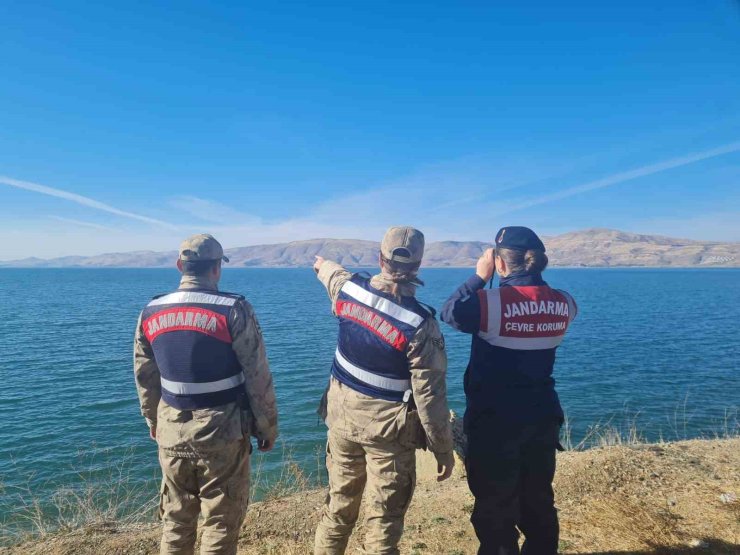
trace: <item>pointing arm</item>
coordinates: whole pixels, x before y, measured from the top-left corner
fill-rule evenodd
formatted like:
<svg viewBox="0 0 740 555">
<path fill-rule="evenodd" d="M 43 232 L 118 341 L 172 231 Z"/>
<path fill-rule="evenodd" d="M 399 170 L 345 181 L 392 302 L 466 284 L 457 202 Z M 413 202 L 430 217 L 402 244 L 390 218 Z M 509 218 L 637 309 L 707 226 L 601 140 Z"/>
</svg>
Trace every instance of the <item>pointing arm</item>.
<svg viewBox="0 0 740 555">
<path fill-rule="evenodd" d="M 346 282 L 352 277 L 352 273 L 348 271 L 339 264 L 332 261 L 326 260 L 321 265 L 318 272 L 318 278 L 325 287 L 332 304 L 332 310 L 336 315 L 335 306 L 340 291 Z"/>
</svg>

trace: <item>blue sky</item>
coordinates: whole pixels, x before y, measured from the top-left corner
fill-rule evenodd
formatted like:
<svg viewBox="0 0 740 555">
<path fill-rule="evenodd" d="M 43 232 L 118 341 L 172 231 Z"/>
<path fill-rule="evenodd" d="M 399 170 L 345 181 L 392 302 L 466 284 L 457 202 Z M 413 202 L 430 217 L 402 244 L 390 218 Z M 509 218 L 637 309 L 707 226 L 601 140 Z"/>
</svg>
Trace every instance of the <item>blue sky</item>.
<svg viewBox="0 0 740 555">
<path fill-rule="evenodd" d="M 172 248 L 188 233 L 211 230 L 227 247 L 318 237 L 377 238 L 388 225 L 407 223 L 423 228 L 429 239 L 489 239 L 501 225 L 528 225 L 547 235 L 596 226 L 705 239 L 740 240 L 740 4 L 735 0 L 629 2 L 253 2 L 3 2 L 0 11 L 0 259 Z"/>
</svg>

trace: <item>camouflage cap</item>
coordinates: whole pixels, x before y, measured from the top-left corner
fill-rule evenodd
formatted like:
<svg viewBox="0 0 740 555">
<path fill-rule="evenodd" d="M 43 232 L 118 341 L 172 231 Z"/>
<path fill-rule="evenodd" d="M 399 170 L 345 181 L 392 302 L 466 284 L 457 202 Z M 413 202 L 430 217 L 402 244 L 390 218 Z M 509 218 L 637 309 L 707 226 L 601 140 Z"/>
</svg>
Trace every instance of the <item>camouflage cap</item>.
<svg viewBox="0 0 740 555">
<path fill-rule="evenodd" d="M 404 263 L 421 263 L 424 251 L 425 241 L 423 233 L 415 228 L 404 226 L 396 226 L 387 230 L 381 243 L 381 255 L 388 260 Z"/>
<path fill-rule="evenodd" d="M 224 254 L 222 246 L 214 237 L 209 234 L 198 234 L 187 238 L 181 244 L 179 250 L 179 260 L 188 261 L 215 260 L 219 259 L 229 263 L 229 259 Z"/>
</svg>

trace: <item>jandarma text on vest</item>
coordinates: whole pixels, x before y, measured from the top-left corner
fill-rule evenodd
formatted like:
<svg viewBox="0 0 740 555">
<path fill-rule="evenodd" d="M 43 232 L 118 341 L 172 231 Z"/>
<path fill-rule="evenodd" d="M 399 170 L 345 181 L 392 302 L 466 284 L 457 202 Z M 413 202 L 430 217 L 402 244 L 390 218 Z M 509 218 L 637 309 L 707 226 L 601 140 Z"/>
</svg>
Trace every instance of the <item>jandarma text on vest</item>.
<svg viewBox="0 0 740 555">
<path fill-rule="evenodd" d="M 382 317 L 371 310 L 361 305 L 347 301 L 339 300 L 337 303 L 337 316 L 350 319 L 364 326 L 382 338 L 388 343 L 399 349 L 403 349 L 406 343 L 406 338 L 398 329 Z"/>
<path fill-rule="evenodd" d="M 223 315 L 205 309 L 192 307 L 170 309 L 156 313 L 143 322 L 146 337 L 150 342 L 163 333 L 174 331 L 196 331 L 208 334 L 225 341 L 230 341 L 225 319 Z"/>
<path fill-rule="evenodd" d="M 567 302 L 544 301 L 521 301 L 523 302 L 509 303 L 505 304 L 504 309 L 504 317 L 509 318 L 524 315 L 532 315 L 545 314 L 569 317 L 569 310 Z"/>
</svg>

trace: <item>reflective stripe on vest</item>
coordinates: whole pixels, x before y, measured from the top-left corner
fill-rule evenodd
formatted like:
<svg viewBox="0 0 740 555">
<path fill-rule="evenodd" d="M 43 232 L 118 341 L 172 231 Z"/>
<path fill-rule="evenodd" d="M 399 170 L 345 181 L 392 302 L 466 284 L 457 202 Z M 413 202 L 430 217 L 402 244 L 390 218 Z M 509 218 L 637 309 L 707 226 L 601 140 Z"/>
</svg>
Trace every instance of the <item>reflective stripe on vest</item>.
<svg viewBox="0 0 740 555">
<path fill-rule="evenodd" d="M 234 376 L 227 378 L 210 382 L 195 383 L 191 382 L 177 382 L 161 378 L 161 382 L 162 388 L 176 395 L 189 395 L 211 393 L 227 390 L 235 387 L 245 382 L 244 374 L 241 372 Z"/>
<path fill-rule="evenodd" d="M 207 304 L 227 306 L 233 306 L 237 299 L 233 297 L 227 297 L 215 294 L 193 291 L 178 291 L 153 299 L 148 306 L 156 306 L 168 304 L 186 304 L 190 303 L 197 304 Z"/>
<path fill-rule="evenodd" d="M 407 352 L 408 344 L 429 314 L 413 297 L 404 297 L 399 301 L 387 294 L 372 287 L 369 278 L 356 274 L 343 285 L 335 304 L 336 314 L 340 321 L 338 344 L 332 368 L 333 376 L 347 386 L 368 396 L 394 401 L 408 401 L 411 395 L 411 383 Z"/>
<path fill-rule="evenodd" d="M 354 283 L 351 281 L 347 281 L 342 288 L 342 291 L 366 305 L 376 310 L 412 326 L 417 327 L 423 322 L 423 318 L 417 314 L 389 300 L 371 292 Z"/>
<path fill-rule="evenodd" d="M 396 379 L 384 377 L 373 373 L 356 366 L 350 362 L 343 356 L 338 347 L 335 352 L 336 361 L 342 369 L 359 380 L 369 385 L 390 391 L 400 392 L 404 392 L 411 389 L 411 381 L 406 379 Z"/>
<path fill-rule="evenodd" d="M 228 323 L 231 310 L 240 297 L 212 291 L 181 290 L 153 299 L 142 312 L 141 322 L 142 329 L 151 345 L 160 374 L 163 400 L 169 405 L 182 410 L 190 410 L 215 407 L 238 399 L 244 390 L 243 384 L 245 380 L 242 369 L 231 346 L 232 338 Z"/>
</svg>

